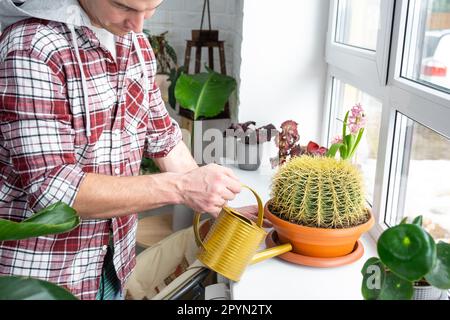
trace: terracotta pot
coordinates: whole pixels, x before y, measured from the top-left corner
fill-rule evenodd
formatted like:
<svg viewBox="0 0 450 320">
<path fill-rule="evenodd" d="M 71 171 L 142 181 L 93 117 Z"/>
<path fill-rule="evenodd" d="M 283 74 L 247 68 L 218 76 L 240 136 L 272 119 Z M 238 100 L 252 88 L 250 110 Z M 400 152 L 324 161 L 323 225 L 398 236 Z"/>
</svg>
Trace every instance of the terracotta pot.
<svg viewBox="0 0 450 320">
<path fill-rule="evenodd" d="M 326 258 L 339 257 L 350 254 L 354 249 L 356 243 L 362 234 L 368 231 L 374 224 L 374 219 L 372 214 L 369 210 L 370 215 L 370 219 L 365 223 L 352 228 L 336 229 L 316 228 L 303 226 L 289 222 L 279 218 L 268 210 L 270 200 L 265 205 L 265 217 L 272 222 L 273 226 L 277 233 L 280 243 L 291 243 L 293 247 L 293 252 L 306 256 Z"/>
</svg>

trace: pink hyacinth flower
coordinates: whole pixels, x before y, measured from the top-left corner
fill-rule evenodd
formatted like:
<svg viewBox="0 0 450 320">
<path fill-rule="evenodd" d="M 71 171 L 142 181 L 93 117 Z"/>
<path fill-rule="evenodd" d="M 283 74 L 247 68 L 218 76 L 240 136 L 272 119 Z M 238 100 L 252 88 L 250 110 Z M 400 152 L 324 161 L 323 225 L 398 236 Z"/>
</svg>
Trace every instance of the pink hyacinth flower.
<svg viewBox="0 0 450 320">
<path fill-rule="evenodd" d="M 364 110 L 360 104 L 359 103 L 354 106 L 353 106 L 351 110 L 351 114 L 349 114 L 348 121 L 348 126 L 352 134 L 356 134 L 360 129 L 364 127 L 366 123 L 366 119 L 365 115 Z"/>
<path fill-rule="evenodd" d="M 335 136 L 331 142 L 331 144 L 333 144 L 342 143 L 343 141 L 343 139 L 341 135 L 336 135 L 338 136 Z"/>
</svg>

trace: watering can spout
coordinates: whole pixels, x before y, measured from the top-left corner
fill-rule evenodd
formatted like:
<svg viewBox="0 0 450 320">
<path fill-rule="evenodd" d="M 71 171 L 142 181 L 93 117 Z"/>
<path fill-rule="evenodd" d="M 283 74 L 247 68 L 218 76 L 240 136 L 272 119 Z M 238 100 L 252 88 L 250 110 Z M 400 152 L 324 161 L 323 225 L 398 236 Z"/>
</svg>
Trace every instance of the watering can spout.
<svg viewBox="0 0 450 320">
<path fill-rule="evenodd" d="M 258 217 L 256 223 L 247 218 L 238 212 L 225 206 L 211 228 L 205 240 L 201 240 L 199 232 L 200 217 L 201 213 L 196 213 L 194 219 L 194 232 L 197 244 L 201 248 L 197 258 L 211 269 L 234 281 L 239 281 L 240 277 L 247 265 L 252 264 L 283 254 L 292 250 L 292 245 L 289 243 L 284 244 L 257 252 L 259 246 L 267 234 L 262 226 L 263 222 L 263 206 L 260 198 L 255 191 L 248 187 L 244 186 L 254 194 L 258 203 Z"/>
<path fill-rule="evenodd" d="M 290 243 L 286 243 L 269 249 L 266 249 L 255 254 L 252 259 L 250 263 L 251 264 L 255 264 L 257 263 L 265 260 L 282 254 L 288 252 L 292 250 L 292 246 Z"/>
</svg>

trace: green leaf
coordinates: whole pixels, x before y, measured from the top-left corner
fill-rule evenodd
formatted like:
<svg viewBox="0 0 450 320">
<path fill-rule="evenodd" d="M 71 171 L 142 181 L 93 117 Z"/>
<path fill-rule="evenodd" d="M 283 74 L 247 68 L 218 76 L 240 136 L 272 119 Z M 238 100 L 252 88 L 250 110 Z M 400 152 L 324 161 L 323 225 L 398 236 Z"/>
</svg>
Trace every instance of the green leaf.
<svg viewBox="0 0 450 320">
<path fill-rule="evenodd" d="M 390 228 L 383 232 L 378 241 L 377 250 L 382 263 L 388 267 L 393 272 L 399 276 L 409 281 L 416 281 L 421 279 L 432 269 L 436 256 L 436 246 L 434 241 L 428 233 L 419 226 L 412 224 L 402 224 L 397 226 Z"/>
<path fill-rule="evenodd" d="M 355 137 L 351 134 L 349 134 L 343 137 L 343 143 L 339 149 L 341 159 L 344 160 L 348 159 L 351 155 L 351 151 L 354 143 Z"/>
<path fill-rule="evenodd" d="M 413 283 L 409 281 L 403 279 L 399 277 L 395 274 L 391 272 L 386 272 L 386 273 L 380 294 L 378 300 L 411 300 L 414 294 L 414 290 Z"/>
<path fill-rule="evenodd" d="M 450 244 L 441 242 L 436 245 L 437 253 L 437 258 L 435 263 L 431 271 L 425 277 L 428 283 L 435 287 L 442 289 L 450 289 Z"/>
<path fill-rule="evenodd" d="M 413 221 L 412 223 L 421 227 L 422 227 L 423 219 L 423 217 L 421 216 L 417 216 Z"/>
<path fill-rule="evenodd" d="M 349 157 L 351 158 L 354 154 L 356 150 L 358 145 L 360 142 L 364 132 L 364 128 L 361 128 L 358 133 L 358 135 L 356 139 L 356 141 L 352 141 L 353 144 L 352 147 Z"/>
<path fill-rule="evenodd" d="M 160 46 L 158 41 L 156 37 L 152 36 L 150 36 L 149 41 L 156 57 L 157 57 L 160 51 Z"/>
<path fill-rule="evenodd" d="M 343 141 L 344 143 L 347 147 L 347 158 L 351 155 L 355 141 L 356 138 L 355 137 L 353 134 L 348 134 L 348 135 L 344 137 Z"/>
<path fill-rule="evenodd" d="M 0 276 L 0 300 L 76 300 L 78 299 L 67 290 L 52 283 L 36 279 L 24 277 L 12 276 Z"/>
<path fill-rule="evenodd" d="M 159 168 L 156 164 L 153 159 L 145 157 L 143 157 L 141 163 L 140 170 L 142 174 L 150 174 L 159 173 L 161 172 Z"/>
<path fill-rule="evenodd" d="M 184 71 L 185 73 L 185 68 L 186 67 L 182 66 L 177 69 L 173 67 L 170 71 L 169 77 L 170 85 L 168 89 L 169 103 L 171 107 L 175 110 L 176 110 L 176 106 L 177 102 L 175 96 L 175 90 L 176 84 L 180 76 Z"/>
<path fill-rule="evenodd" d="M 406 224 L 408 221 L 408 217 L 404 217 L 401 221 L 400 224 Z"/>
<path fill-rule="evenodd" d="M 391 272 L 386 270 L 385 266 L 383 264 L 378 258 L 375 257 L 368 260 L 363 267 L 362 272 L 363 276 L 362 291 L 363 297 L 367 300 L 409 300 L 413 297 L 414 289 L 412 282 L 403 279 Z"/>
<path fill-rule="evenodd" d="M 380 260 L 376 257 L 372 257 L 366 261 L 361 271 L 363 278 L 362 286 L 361 291 L 364 299 L 369 300 L 375 300 L 379 297 L 384 280 L 385 274 L 385 269 Z"/>
<path fill-rule="evenodd" d="M 174 64 L 177 65 L 178 61 L 177 62 L 177 57 L 176 52 L 172 46 L 167 43 L 166 44 L 166 51 L 168 55 L 171 59 Z"/>
<path fill-rule="evenodd" d="M 223 112 L 225 105 L 231 94 L 237 87 L 236 81 L 232 77 L 209 71 L 211 72 L 191 75 L 183 73 L 179 78 L 176 84 L 175 91 L 175 96 L 181 107 L 190 110 L 194 112 L 194 119 L 196 120 L 202 117 L 207 118 L 211 118 Z"/>
<path fill-rule="evenodd" d="M 334 143 L 336 144 L 332 144 L 332 145 L 329 149 L 326 154 L 327 157 L 334 158 L 336 154 L 339 149 L 343 144 L 341 143 Z"/>
<path fill-rule="evenodd" d="M 69 206 L 61 202 L 58 202 L 40 211 L 29 218 L 19 222 L 9 221 L 11 220 L 0 219 L 0 241 L 14 240 L 18 240 L 52 234 L 56 234 L 69 231 L 76 227 L 80 222 L 80 219 L 75 210 Z"/>
<path fill-rule="evenodd" d="M 344 160 L 347 158 L 347 146 L 345 144 L 341 144 L 340 149 L 339 147 L 340 157 L 343 161 Z"/>
</svg>

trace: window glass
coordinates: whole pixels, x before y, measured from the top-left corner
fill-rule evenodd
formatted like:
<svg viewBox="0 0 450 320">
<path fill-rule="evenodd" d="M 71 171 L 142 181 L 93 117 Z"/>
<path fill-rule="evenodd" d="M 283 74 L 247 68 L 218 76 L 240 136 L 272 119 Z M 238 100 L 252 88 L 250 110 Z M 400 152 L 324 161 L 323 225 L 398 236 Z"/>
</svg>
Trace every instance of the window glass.
<svg viewBox="0 0 450 320">
<path fill-rule="evenodd" d="M 450 92 L 450 0 L 410 0 L 408 7 L 408 18 L 405 36 L 405 45 L 403 53 L 402 70 L 402 77 L 407 78 L 414 81 L 437 89 L 446 92 Z"/>
<path fill-rule="evenodd" d="M 359 0 L 339 0 L 338 5 L 336 33 L 335 41 L 344 44 L 373 51 L 376 50 L 379 20 L 380 16 L 380 0 L 367 0 L 363 1 Z"/>
<path fill-rule="evenodd" d="M 391 213 L 388 224 L 393 225 L 398 224 L 404 216 L 413 218 L 420 215 L 424 216 L 424 226 L 436 240 L 450 241 L 450 140 L 447 138 L 401 114 L 397 113 L 395 136 L 395 149 L 391 171 L 391 182 L 389 194 L 389 205 Z"/>
</svg>

